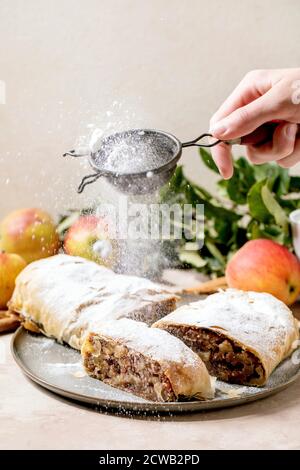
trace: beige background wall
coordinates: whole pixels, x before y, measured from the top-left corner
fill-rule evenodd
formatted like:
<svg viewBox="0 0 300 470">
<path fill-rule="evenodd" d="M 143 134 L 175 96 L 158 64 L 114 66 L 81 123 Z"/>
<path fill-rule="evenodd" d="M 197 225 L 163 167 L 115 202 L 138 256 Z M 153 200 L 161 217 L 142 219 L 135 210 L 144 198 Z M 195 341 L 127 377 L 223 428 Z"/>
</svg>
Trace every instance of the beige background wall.
<svg viewBox="0 0 300 470">
<path fill-rule="evenodd" d="M 67 207 L 85 204 L 97 193 L 97 186 L 92 187 L 82 196 L 76 195 L 76 186 L 87 169 L 75 161 L 67 161 L 60 158 L 61 153 L 89 134 L 93 125 L 109 131 L 123 127 L 151 126 L 171 131 L 182 139 L 189 139 L 207 129 L 210 116 L 234 86 L 249 69 L 258 68 L 300 66 L 300 2 L 296 0 L 39 0 L 0 0 L 0 79 L 6 82 L 6 104 L 0 104 L 0 215 L 13 208 L 31 205 L 42 205 L 55 213 Z M 189 175 L 211 188 L 214 180 L 198 161 L 196 149 L 185 153 L 184 159 Z"/>
</svg>

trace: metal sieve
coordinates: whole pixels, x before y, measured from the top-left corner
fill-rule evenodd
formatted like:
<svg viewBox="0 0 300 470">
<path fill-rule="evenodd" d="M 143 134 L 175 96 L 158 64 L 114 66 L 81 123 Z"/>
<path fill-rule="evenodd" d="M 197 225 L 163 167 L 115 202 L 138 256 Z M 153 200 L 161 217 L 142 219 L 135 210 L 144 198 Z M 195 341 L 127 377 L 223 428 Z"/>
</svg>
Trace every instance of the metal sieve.
<svg viewBox="0 0 300 470">
<path fill-rule="evenodd" d="M 154 192 L 168 182 L 172 175 L 181 156 L 183 148 L 192 146 L 203 147 L 210 147 L 220 144 L 220 139 L 212 142 L 204 142 L 204 138 L 211 138 L 213 134 L 205 133 L 193 140 L 183 143 L 170 133 L 158 130 L 148 129 L 132 129 L 110 135 L 102 139 L 98 150 L 81 155 L 74 150 L 67 152 L 62 156 L 87 157 L 91 167 L 96 171 L 92 174 L 88 175 L 83 178 L 78 188 L 78 192 L 82 193 L 85 187 L 102 177 L 106 179 L 123 193 L 130 194 L 146 194 Z M 228 144 L 239 143 L 240 139 L 224 142 Z"/>
</svg>

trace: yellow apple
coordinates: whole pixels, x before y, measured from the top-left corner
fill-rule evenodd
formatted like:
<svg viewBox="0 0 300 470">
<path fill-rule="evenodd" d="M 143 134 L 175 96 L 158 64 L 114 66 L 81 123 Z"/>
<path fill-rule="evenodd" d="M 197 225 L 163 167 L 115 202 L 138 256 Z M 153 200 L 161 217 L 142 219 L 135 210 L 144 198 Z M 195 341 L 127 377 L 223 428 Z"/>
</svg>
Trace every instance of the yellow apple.
<svg viewBox="0 0 300 470">
<path fill-rule="evenodd" d="M 103 218 L 92 215 L 83 215 L 73 224 L 66 234 L 64 242 L 64 249 L 67 254 L 74 256 L 79 256 L 94 261 L 107 267 L 113 268 L 116 258 L 116 245 L 115 241 L 111 240 L 109 236 L 109 227 L 107 221 Z"/>
<path fill-rule="evenodd" d="M 5 217 L 0 224 L 0 249 L 8 253 L 16 253 L 23 257 L 27 263 L 43 258 L 51 256 L 57 253 L 60 247 L 60 242 L 55 225 L 49 214 L 42 210 L 34 208 L 15 210 Z"/>
<path fill-rule="evenodd" d="M 16 254 L 12 254 L 3 252 L 0 252 L 0 310 L 6 308 L 7 303 L 10 299 L 12 295 L 15 285 L 15 280 L 18 274 L 24 269 L 26 265 L 26 261 L 20 256 Z"/>
</svg>

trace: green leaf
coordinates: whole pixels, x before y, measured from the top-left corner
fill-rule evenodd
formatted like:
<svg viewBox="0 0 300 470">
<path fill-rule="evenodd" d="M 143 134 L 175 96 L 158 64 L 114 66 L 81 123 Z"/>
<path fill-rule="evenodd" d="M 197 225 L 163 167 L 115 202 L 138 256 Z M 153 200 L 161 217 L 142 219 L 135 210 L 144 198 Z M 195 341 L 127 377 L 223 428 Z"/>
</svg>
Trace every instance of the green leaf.
<svg viewBox="0 0 300 470">
<path fill-rule="evenodd" d="M 253 166 L 249 163 L 247 159 L 243 157 L 239 157 L 238 159 L 234 160 L 234 167 L 237 172 L 238 170 L 239 176 L 240 176 L 243 183 L 243 188 L 245 192 L 248 192 L 252 185 L 255 183 L 254 170 Z"/>
<path fill-rule="evenodd" d="M 278 173 L 278 175 L 274 182 L 273 187 L 273 191 L 276 195 L 280 196 L 288 194 L 290 190 L 289 188 L 290 186 L 290 177 L 287 169 L 285 169 L 277 165 Z"/>
<path fill-rule="evenodd" d="M 252 239 L 263 238 L 261 232 L 260 228 L 260 224 L 257 220 L 253 219 L 252 219 L 248 225 L 247 228 L 247 238 L 251 240 Z"/>
<path fill-rule="evenodd" d="M 300 190 L 300 176 L 291 176 L 290 178 L 290 182 L 289 191 L 292 192 L 299 192 Z"/>
<path fill-rule="evenodd" d="M 196 268 L 202 268 L 208 263 L 203 259 L 202 259 L 198 252 L 185 250 L 181 250 L 179 254 L 179 258 L 181 262 L 186 263 Z"/>
<path fill-rule="evenodd" d="M 224 196 L 224 194 L 231 199 L 234 203 L 244 205 L 247 201 L 247 195 L 250 189 L 255 182 L 254 173 L 253 168 L 243 156 L 234 161 L 234 173 L 232 177 L 228 180 L 220 180 L 218 183 L 219 188 Z"/>
<path fill-rule="evenodd" d="M 206 273 L 211 275 L 213 274 L 217 276 L 221 276 L 224 275 L 224 265 L 219 262 L 216 258 L 212 257 L 208 257 L 204 259 L 207 261 L 207 266 L 206 264 L 205 271 Z"/>
<path fill-rule="evenodd" d="M 279 203 L 282 208 L 286 209 L 287 214 L 288 214 L 292 211 L 300 208 L 300 199 L 286 199 L 278 198 Z"/>
<path fill-rule="evenodd" d="M 240 227 L 237 222 L 234 222 L 231 227 L 231 236 L 227 241 L 227 245 L 232 247 L 235 251 L 245 243 L 247 242 L 247 231 L 245 227 Z"/>
<path fill-rule="evenodd" d="M 199 242 L 187 242 L 183 245 L 182 250 L 183 251 L 194 251 L 198 252 L 199 250 Z"/>
<path fill-rule="evenodd" d="M 282 229 L 286 231 L 288 226 L 288 219 L 285 212 L 278 203 L 266 184 L 261 189 L 261 195 L 263 202 L 265 205 L 270 214 L 274 216 L 276 222 Z"/>
<path fill-rule="evenodd" d="M 232 177 L 228 180 L 226 180 L 227 186 L 226 184 L 227 193 L 230 199 L 236 203 L 244 205 L 247 201 L 247 191 L 244 191 L 243 186 L 242 188 L 243 183 L 237 171 L 235 171 Z"/>
<path fill-rule="evenodd" d="M 218 260 L 221 265 L 225 266 L 226 262 L 224 257 L 220 251 L 213 242 L 207 240 L 205 244 L 210 253 Z"/>
<path fill-rule="evenodd" d="M 212 157 L 210 152 L 209 152 L 203 148 L 199 148 L 199 152 L 202 160 L 203 162 L 208 168 L 216 173 L 219 173 L 219 171 Z"/>
<path fill-rule="evenodd" d="M 69 210 L 67 214 L 63 215 L 60 216 L 58 224 L 56 229 L 59 236 L 62 241 L 67 231 L 78 219 L 82 213 L 80 210 Z"/>
<path fill-rule="evenodd" d="M 257 181 L 262 181 L 260 180 L 268 179 L 268 183 L 270 188 L 273 192 L 279 196 L 286 194 L 290 191 L 290 177 L 287 169 L 282 168 L 274 162 L 254 166 L 254 174 Z"/>
<path fill-rule="evenodd" d="M 237 226 L 236 225 L 236 222 L 232 222 L 232 221 L 225 218 L 215 218 L 214 228 L 217 233 L 216 240 L 220 243 L 222 243 L 227 244 L 232 237 L 233 235 L 233 227 Z"/>
<path fill-rule="evenodd" d="M 269 178 L 273 178 L 278 176 L 278 165 L 274 163 L 270 162 L 272 163 L 267 163 L 259 165 L 255 165 L 253 166 L 255 179 L 258 181 L 264 180 Z"/>
<path fill-rule="evenodd" d="M 276 237 L 283 233 L 279 226 L 273 225 L 269 225 L 264 227 L 264 232 L 268 234 L 273 237 Z"/>
<path fill-rule="evenodd" d="M 196 193 L 197 194 L 202 198 L 204 199 L 211 200 L 213 199 L 213 196 L 205 189 L 197 185 L 194 185 L 194 189 Z"/>
<path fill-rule="evenodd" d="M 247 199 L 249 207 L 249 212 L 252 217 L 260 222 L 267 223 L 272 221 L 272 217 L 265 204 L 262 198 L 262 194 L 261 193 L 262 189 L 266 184 L 268 180 L 262 180 L 255 183 L 249 191 Z"/>
<path fill-rule="evenodd" d="M 267 225 L 260 223 L 256 221 L 252 221 L 248 227 L 248 238 L 250 239 L 263 238 L 270 239 L 286 246 L 290 247 L 291 241 L 289 234 L 285 234 L 282 229 L 278 226 L 274 224 Z"/>
<path fill-rule="evenodd" d="M 169 182 L 162 187 L 160 191 L 160 200 L 163 202 L 167 202 L 172 200 L 176 197 L 182 193 L 182 186 L 185 184 L 186 180 L 183 171 L 183 167 L 181 166 L 177 166 L 174 173 L 171 178 Z"/>
<path fill-rule="evenodd" d="M 240 216 L 234 212 L 223 207 L 219 207 L 208 201 L 200 197 L 195 190 L 194 186 L 190 182 L 184 187 L 186 202 L 194 205 L 199 204 L 203 204 L 204 206 L 205 217 L 212 218 L 224 218 L 232 221 L 236 220 L 240 218 Z"/>
<path fill-rule="evenodd" d="M 185 178 L 183 172 L 183 167 L 181 166 L 177 166 L 175 171 L 168 185 L 169 186 L 169 190 L 172 191 L 176 192 L 180 189 Z"/>
</svg>

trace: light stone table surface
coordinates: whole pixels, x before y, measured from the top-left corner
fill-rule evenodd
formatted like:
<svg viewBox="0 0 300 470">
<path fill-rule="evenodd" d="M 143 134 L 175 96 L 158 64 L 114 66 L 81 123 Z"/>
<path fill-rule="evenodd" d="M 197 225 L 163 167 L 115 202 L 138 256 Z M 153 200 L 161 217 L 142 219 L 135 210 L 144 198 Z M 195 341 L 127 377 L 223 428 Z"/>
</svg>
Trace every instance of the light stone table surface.
<svg viewBox="0 0 300 470">
<path fill-rule="evenodd" d="M 300 380 L 278 394 L 256 402 L 228 409 L 167 417 L 131 417 L 104 412 L 73 403 L 41 388 L 25 377 L 12 358 L 9 346 L 11 335 L 0 335 L 0 449 L 7 449 L 140 449 L 300 449 Z"/>
</svg>

